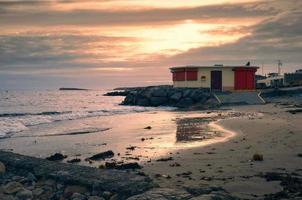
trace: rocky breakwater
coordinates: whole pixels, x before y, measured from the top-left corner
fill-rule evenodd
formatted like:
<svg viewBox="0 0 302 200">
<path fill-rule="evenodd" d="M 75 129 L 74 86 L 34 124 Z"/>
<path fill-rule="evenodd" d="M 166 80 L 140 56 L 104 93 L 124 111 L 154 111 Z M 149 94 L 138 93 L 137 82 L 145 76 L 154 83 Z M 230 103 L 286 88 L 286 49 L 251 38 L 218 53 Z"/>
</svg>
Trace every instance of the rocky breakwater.
<svg viewBox="0 0 302 200">
<path fill-rule="evenodd" d="M 155 86 L 143 87 L 131 89 L 127 89 L 123 92 L 119 94 L 126 96 L 121 105 L 128 105 L 149 106 L 153 107 L 162 106 L 169 106 L 181 108 L 192 108 L 190 107 L 199 108 L 205 108 L 203 109 L 211 108 L 219 106 L 219 104 L 215 97 L 212 94 L 209 89 L 201 88 L 173 88 L 172 86 L 168 86 Z M 118 94 L 116 91 L 111 94 Z M 110 93 L 106 94 L 110 96 Z"/>
</svg>

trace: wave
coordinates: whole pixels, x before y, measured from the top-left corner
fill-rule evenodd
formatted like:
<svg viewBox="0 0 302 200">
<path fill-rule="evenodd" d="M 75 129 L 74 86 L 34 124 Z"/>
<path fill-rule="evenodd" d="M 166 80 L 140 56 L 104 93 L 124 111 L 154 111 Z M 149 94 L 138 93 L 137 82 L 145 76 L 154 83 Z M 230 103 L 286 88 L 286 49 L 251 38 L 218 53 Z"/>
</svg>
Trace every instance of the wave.
<svg viewBox="0 0 302 200">
<path fill-rule="evenodd" d="M 154 111 L 158 109 L 165 109 L 170 110 L 173 108 L 165 108 L 131 107 L 125 107 L 121 108 L 94 110 L 70 111 L 49 111 L 33 113 L 4 113 L 0 114 L 0 138 L 4 138 L 9 137 L 15 133 L 27 130 L 31 126 L 33 126 L 61 121 L 81 119 L 85 118 L 103 116 L 107 116 L 120 114 L 135 113 L 150 111 Z"/>
<path fill-rule="evenodd" d="M 56 115 L 70 113 L 73 111 L 58 112 L 56 111 L 45 111 L 47 112 L 33 113 L 3 113 L 1 114 L 0 112 L 0 118 L 5 117 L 18 117 L 32 115 Z"/>
</svg>

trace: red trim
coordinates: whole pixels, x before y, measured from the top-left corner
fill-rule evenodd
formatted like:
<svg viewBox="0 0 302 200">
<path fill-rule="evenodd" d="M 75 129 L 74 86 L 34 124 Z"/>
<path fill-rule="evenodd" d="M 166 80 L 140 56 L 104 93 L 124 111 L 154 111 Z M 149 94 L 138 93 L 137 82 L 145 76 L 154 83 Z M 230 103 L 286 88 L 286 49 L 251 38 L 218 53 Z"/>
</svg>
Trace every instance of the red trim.
<svg viewBox="0 0 302 200">
<path fill-rule="evenodd" d="M 197 73 L 198 75 L 197 71 L 186 71 L 186 80 L 189 81 L 197 81 L 198 80 L 198 76 Z"/>
</svg>

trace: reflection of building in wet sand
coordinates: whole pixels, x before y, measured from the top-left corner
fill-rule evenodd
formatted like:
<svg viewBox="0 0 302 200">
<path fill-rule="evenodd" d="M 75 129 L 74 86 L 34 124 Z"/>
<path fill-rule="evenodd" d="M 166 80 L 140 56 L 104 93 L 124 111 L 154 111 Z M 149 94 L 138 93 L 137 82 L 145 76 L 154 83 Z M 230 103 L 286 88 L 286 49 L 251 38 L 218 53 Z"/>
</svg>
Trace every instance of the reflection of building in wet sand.
<svg viewBox="0 0 302 200">
<path fill-rule="evenodd" d="M 221 133 L 218 131 L 216 131 L 209 127 L 208 125 L 212 120 L 213 122 L 213 118 L 209 117 L 190 117 L 192 118 L 187 118 L 177 119 L 176 122 L 177 126 L 176 135 L 176 140 L 177 142 L 196 141 L 201 140 L 210 139 L 214 137 L 221 136 Z"/>
</svg>

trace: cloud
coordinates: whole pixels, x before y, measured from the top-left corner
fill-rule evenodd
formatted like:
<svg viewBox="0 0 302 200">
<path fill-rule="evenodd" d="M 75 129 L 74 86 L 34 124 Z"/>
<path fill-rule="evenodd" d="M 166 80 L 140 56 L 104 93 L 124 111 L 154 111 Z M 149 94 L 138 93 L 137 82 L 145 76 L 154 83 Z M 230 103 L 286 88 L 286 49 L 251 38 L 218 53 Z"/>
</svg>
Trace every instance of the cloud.
<svg viewBox="0 0 302 200">
<path fill-rule="evenodd" d="M 187 20 L 196 20 L 200 22 L 203 21 L 208 23 L 213 22 L 218 19 L 224 19 L 224 20 L 236 18 L 256 18 L 270 16 L 275 14 L 279 11 L 274 8 L 268 7 L 266 2 L 258 2 L 244 4 L 243 3 L 231 4 L 213 5 L 185 8 L 154 8 L 131 10 L 124 10 L 94 9 L 81 9 L 79 8 L 71 10 L 57 10 L 47 4 L 40 9 L 36 9 L 33 7 L 28 7 L 28 2 L 24 9 L 11 10 L 8 14 L 3 12 L 0 16 L 0 24 L 9 26 L 21 24 L 24 25 L 30 25 L 34 26 L 39 25 L 57 26 L 62 25 L 80 25 L 84 26 L 101 25 L 127 25 L 152 24 L 158 24 L 170 22 L 175 22 Z M 13 6 L 8 6 L 0 2 L 0 5 L 5 7 L 8 9 L 13 9 Z M 24 2 L 18 2 L 22 5 Z"/>
<path fill-rule="evenodd" d="M 301 24 L 302 16 L 302 5 L 298 10 L 297 7 L 293 10 L 287 10 L 252 27 L 249 27 L 251 31 L 250 35 L 242 38 L 235 42 L 215 47 L 204 47 L 196 48 L 169 58 L 170 62 L 177 64 L 212 64 L 216 63 L 235 64 L 244 64 L 245 62 L 250 60 L 259 65 L 261 65 L 262 62 L 273 67 L 278 59 L 283 60 L 289 71 L 296 69 L 302 61 L 302 28 Z M 219 33 L 226 31 L 222 29 Z"/>
</svg>

